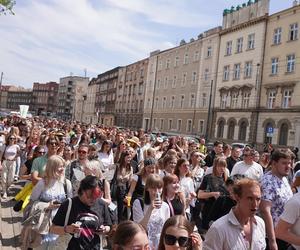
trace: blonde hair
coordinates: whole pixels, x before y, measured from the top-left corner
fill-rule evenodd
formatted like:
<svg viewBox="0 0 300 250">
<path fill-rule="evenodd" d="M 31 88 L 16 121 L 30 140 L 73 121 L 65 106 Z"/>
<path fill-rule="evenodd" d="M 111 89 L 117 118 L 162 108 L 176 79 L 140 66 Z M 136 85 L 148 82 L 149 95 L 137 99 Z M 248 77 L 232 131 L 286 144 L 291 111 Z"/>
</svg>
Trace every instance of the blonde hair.
<svg viewBox="0 0 300 250">
<path fill-rule="evenodd" d="M 86 163 L 85 168 L 93 173 L 93 175 L 94 175 L 99 178 L 102 178 L 103 176 L 101 169 L 101 163 L 99 161 L 95 160 L 91 160 Z"/>
<path fill-rule="evenodd" d="M 56 173 L 57 170 L 62 164 L 64 168 L 66 166 L 66 162 L 65 161 L 62 157 L 57 155 L 54 155 L 50 157 L 48 159 L 45 171 L 44 179 L 45 183 L 45 187 L 49 185 L 51 180 L 54 179 L 63 182 L 65 177 L 63 176 L 58 176 Z"/>
</svg>

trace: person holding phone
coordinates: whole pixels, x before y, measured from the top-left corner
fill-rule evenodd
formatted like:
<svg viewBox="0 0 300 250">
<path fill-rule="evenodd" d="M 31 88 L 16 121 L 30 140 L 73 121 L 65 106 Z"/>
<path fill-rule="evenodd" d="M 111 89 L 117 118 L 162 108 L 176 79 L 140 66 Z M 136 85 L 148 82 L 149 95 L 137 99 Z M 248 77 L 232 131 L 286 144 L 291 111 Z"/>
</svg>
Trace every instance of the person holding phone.
<svg viewBox="0 0 300 250">
<path fill-rule="evenodd" d="M 177 215 L 168 219 L 165 223 L 163 227 L 159 243 L 158 250 L 174 250 L 178 249 L 183 250 L 191 250 L 189 249 L 198 250 L 202 250 L 202 240 L 200 236 L 197 232 L 193 232 L 193 227 L 186 218 L 182 215 Z"/>
<path fill-rule="evenodd" d="M 162 201 L 161 196 L 163 185 L 163 181 L 159 175 L 155 174 L 150 174 L 147 179 L 145 186 L 144 198 L 142 199 L 137 198 L 133 204 L 133 209 L 132 213 L 134 221 L 140 224 L 147 230 L 148 234 L 150 247 L 156 250 L 158 245 L 161 231 L 164 223 L 170 216 L 170 212 L 169 207 L 167 203 Z"/>
</svg>

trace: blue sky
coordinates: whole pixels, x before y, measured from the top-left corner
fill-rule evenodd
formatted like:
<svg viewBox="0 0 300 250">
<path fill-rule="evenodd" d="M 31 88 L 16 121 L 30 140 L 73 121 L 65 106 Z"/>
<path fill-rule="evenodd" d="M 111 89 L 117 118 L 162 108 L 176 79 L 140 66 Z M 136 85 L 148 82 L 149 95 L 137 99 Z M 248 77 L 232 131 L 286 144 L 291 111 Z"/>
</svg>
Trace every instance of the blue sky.
<svg viewBox="0 0 300 250">
<path fill-rule="evenodd" d="M 158 49 L 162 50 L 178 45 L 181 39 L 188 41 L 204 31 L 222 24 L 222 10 L 248 1 L 228 0 L 91 0 L 18 0 L 14 10 L 17 15 L 0 15 L 0 72 L 4 72 L 3 84 L 12 84 L 27 87 L 32 87 L 33 82 L 59 81 L 60 77 L 68 76 L 71 72 L 75 75 L 84 75 L 84 69 L 87 69 L 87 76 L 94 77 L 101 73 L 114 67 L 126 65 L 147 57 L 151 51 Z M 292 0 L 271 0 L 270 7 L 271 14 L 292 6 Z"/>
</svg>

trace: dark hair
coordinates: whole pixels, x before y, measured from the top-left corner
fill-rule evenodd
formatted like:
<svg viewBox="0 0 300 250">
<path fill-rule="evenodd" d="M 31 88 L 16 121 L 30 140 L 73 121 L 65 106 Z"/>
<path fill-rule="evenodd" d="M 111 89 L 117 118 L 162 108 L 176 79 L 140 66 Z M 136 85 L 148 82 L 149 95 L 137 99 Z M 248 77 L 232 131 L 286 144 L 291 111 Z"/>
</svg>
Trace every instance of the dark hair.
<svg viewBox="0 0 300 250">
<path fill-rule="evenodd" d="M 193 225 L 182 215 L 176 215 L 174 216 L 169 218 L 165 223 L 162 230 L 159 243 L 158 250 L 165 250 L 164 242 L 164 238 L 167 230 L 169 227 L 176 227 L 179 229 L 183 229 L 187 231 L 189 236 L 193 231 Z M 186 249 L 192 249 L 192 246 L 191 246 Z"/>
<path fill-rule="evenodd" d="M 213 147 L 219 146 L 217 145 L 222 144 L 223 146 L 223 142 L 216 140 L 218 141 L 215 141 L 213 145 L 215 146 Z"/>
<path fill-rule="evenodd" d="M 109 145 L 111 149 L 112 146 L 110 142 L 111 141 L 106 140 L 104 141 L 103 142 L 101 146 L 100 152 L 103 153 L 104 149 L 105 146 L 108 145 Z M 111 152 L 106 153 L 109 155 L 110 153 Z"/>
<path fill-rule="evenodd" d="M 273 161 L 278 162 L 281 158 L 286 159 L 292 159 L 292 155 L 293 153 L 288 149 L 276 149 L 276 151 L 275 149 L 271 155 L 270 160 L 270 165 Z"/>
<path fill-rule="evenodd" d="M 86 176 L 82 181 L 81 179 L 80 185 L 78 191 L 78 195 L 82 195 L 84 191 L 94 189 L 98 186 L 98 181 L 99 181 L 97 177 L 95 176 L 87 175 L 89 176 Z"/>
<path fill-rule="evenodd" d="M 151 157 L 149 158 L 144 159 L 144 166 L 147 166 L 156 164 L 156 162 L 154 158 Z"/>
<path fill-rule="evenodd" d="M 137 234 L 140 232 L 146 233 L 145 229 L 139 224 L 135 222 L 131 221 L 127 220 L 129 221 L 124 221 L 120 223 L 117 227 L 117 228 L 113 237 L 113 249 L 118 250 L 124 249 L 123 248 L 122 246 L 131 242 L 135 236 Z"/>
</svg>

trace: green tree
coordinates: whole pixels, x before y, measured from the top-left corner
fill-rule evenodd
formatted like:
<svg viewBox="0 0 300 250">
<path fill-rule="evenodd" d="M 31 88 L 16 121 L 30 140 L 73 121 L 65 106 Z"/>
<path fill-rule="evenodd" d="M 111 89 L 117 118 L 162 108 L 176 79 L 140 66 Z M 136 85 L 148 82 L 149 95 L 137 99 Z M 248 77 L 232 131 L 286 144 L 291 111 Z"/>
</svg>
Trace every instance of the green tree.
<svg viewBox="0 0 300 250">
<path fill-rule="evenodd" d="M 0 0 L 0 15 L 2 14 L 7 15 L 5 14 L 9 13 L 14 15 L 13 8 L 16 3 L 16 1 L 14 0 Z"/>
</svg>

